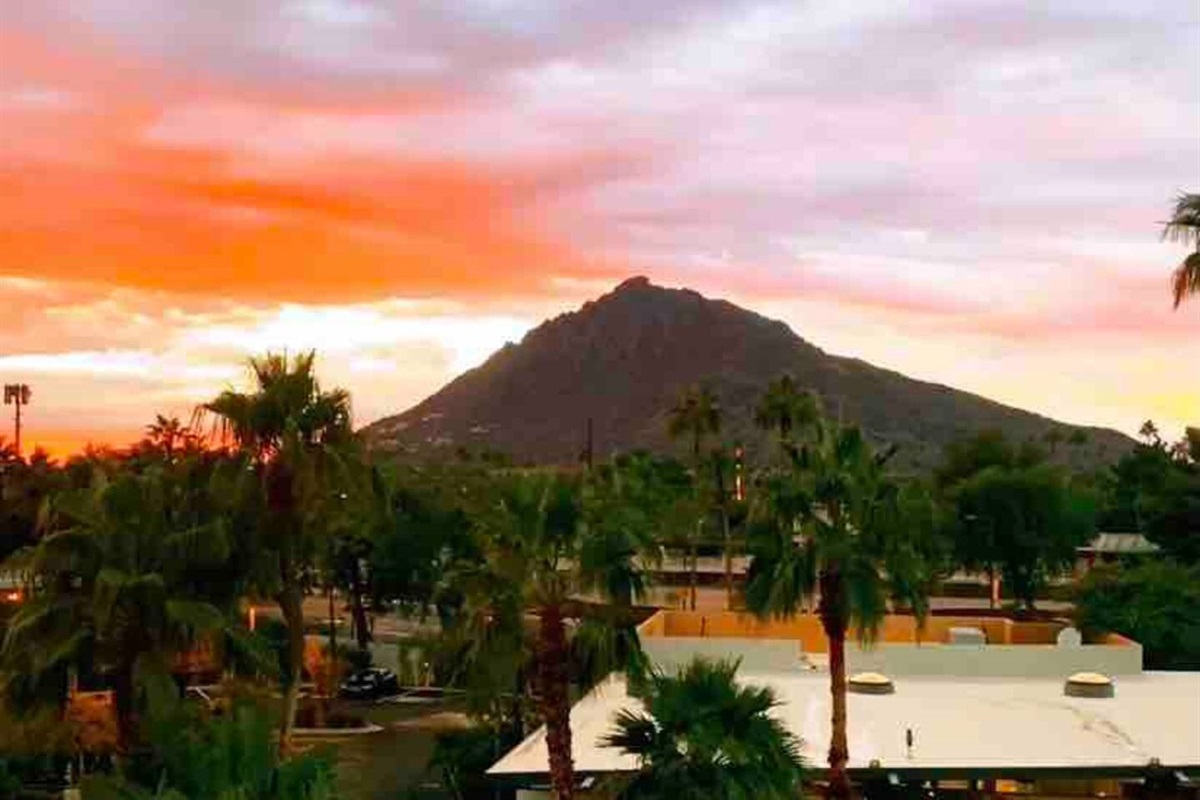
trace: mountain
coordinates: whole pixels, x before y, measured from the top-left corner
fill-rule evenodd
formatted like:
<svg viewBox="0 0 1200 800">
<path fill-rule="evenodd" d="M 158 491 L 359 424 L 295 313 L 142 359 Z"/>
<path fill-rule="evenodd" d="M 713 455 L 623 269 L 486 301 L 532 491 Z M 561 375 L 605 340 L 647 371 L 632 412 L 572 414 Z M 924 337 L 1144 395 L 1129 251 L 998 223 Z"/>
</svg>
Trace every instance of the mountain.
<svg viewBox="0 0 1200 800">
<path fill-rule="evenodd" d="M 596 457 L 638 448 L 665 451 L 675 446 L 666 438 L 667 412 L 685 387 L 697 383 L 709 386 L 720 399 L 724 419 L 722 439 L 744 442 L 751 453 L 760 452 L 767 441 L 752 423 L 753 409 L 769 381 L 786 372 L 822 396 L 827 413 L 859 424 L 873 440 L 899 445 L 898 463 L 917 468 L 934 464 L 947 441 L 979 429 L 1000 428 L 1013 440 L 1039 438 L 1054 427 L 1072 431 L 1075 427 L 941 385 L 922 382 L 859 360 L 829 355 L 798 336 L 786 325 L 723 301 L 708 299 L 693 291 L 661 288 L 640 277 L 629 279 L 601 298 L 541 324 L 516 345 L 508 343 L 479 367 L 465 373 L 407 412 L 375 422 L 364 430 L 369 443 L 380 450 L 416 457 L 450 456 L 464 449 L 502 451 L 521 463 L 576 463 L 585 449 L 587 422 L 591 419 Z M 1128 437 L 1110 429 L 1084 428 L 1086 444 L 1058 446 L 1062 460 L 1115 459 L 1134 444 Z"/>
</svg>

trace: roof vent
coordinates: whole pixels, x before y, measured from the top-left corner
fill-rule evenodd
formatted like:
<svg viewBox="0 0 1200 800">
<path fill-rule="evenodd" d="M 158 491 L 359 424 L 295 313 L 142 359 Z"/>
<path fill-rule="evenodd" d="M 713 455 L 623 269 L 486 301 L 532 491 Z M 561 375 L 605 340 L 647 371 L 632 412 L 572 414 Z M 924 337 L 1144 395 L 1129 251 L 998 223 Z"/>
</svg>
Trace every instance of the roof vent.
<svg viewBox="0 0 1200 800">
<path fill-rule="evenodd" d="M 850 677 L 848 683 L 848 691 L 860 694 L 891 694 L 895 692 L 895 687 L 891 680 L 883 674 L 871 672 L 862 672 Z"/>
<path fill-rule="evenodd" d="M 1064 687 L 1064 694 L 1069 697 L 1092 698 L 1109 698 L 1114 696 L 1114 687 L 1111 679 L 1104 675 L 1092 672 L 1082 672 L 1071 675 L 1067 680 Z"/>
</svg>

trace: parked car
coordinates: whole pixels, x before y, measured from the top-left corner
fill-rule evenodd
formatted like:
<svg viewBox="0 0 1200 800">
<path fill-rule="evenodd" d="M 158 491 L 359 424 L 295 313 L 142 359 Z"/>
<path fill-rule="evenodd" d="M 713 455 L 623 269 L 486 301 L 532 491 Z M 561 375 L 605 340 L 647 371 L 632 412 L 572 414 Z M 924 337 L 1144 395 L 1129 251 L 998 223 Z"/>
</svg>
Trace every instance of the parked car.
<svg viewBox="0 0 1200 800">
<path fill-rule="evenodd" d="M 350 699 L 375 699 L 397 694 L 399 690 L 398 679 L 395 673 L 389 669 L 379 668 L 370 668 L 352 673 L 340 686 L 340 696 Z"/>
</svg>

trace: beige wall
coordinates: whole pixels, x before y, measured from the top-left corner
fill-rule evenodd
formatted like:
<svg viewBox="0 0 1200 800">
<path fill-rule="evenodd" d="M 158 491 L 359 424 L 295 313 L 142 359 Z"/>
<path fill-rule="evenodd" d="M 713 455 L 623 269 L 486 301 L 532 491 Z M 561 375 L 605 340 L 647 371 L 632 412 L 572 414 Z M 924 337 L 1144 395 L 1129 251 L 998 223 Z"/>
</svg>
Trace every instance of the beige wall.
<svg viewBox="0 0 1200 800">
<path fill-rule="evenodd" d="M 850 671 L 879 671 L 890 675 L 1065 676 L 1078 671 L 1095 671 L 1111 675 L 1138 674 L 1142 669 L 1142 647 L 1124 637 L 1109 635 L 1097 643 L 1073 647 L 1059 647 L 1055 641 L 1064 624 L 1047 622 L 1017 622 L 1003 618 L 969 617 L 929 617 L 921 629 L 912 616 L 890 615 L 884 619 L 873 641 L 863 646 L 853 636 L 846 651 Z M 674 669 L 696 656 L 741 660 L 744 669 L 774 671 L 803 670 L 802 653 L 827 653 L 829 646 L 818 616 L 806 613 L 785 619 L 760 619 L 748 613 L 661 611 L 645 622 L 640 630 L 644 649 L 663 669 Z M 984 630 L 987 645 L 947 645 L 950 628 L 969 627 Z"/>
<path fill-rule="evenodd" d="M 786 640 L 774 640 L 726 638 L 671 637 L 648 637 L 642 640 L 643 650 L 657 667 L 668 672 L 672 672 L 685 665 L 697 656 L 716 660 L 739 661 L 742 671 L 758 671 L 781 672 L 803 669 L 802 652 L 797 642 Z"/>
<path fill-rule="evenodd" d="M 848 648 L 847 663 L 849 672 L 874 671 L 895 677 L 904 675 L 1006 677 L 1066 677 L 1076 672 L 1087 671 L 1113 676 L 1141 674 L 1142 668 L 1142 647 L 1091 645 L 1075 647 L 1060 647 L 1053 645 L 947 645 L 919 646 L 900 644 L 884 644 L 871 649 Z"/>
</svg>

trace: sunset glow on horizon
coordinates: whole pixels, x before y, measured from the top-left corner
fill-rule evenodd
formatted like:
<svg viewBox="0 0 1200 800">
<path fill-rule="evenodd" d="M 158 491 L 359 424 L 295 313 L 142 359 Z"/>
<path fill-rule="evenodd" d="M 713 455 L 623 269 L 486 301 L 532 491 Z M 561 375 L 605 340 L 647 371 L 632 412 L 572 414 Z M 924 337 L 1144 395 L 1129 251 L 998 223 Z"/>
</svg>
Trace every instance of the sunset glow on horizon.
<svg viewBox="0 0 1200 800">
<path fill-rule="evenodd" d="M 750 0 L 573 4 L 475 0 L 446 4 L 329 0 L 179 0 L 49 0 L 0 4 L 0 381 L 31 384 L 24 441 L 62 457 L 90 443 L 127 445 L 158 412 L 188 418 L 196 405 L 244 378 L 246 358 L 270 350 L 317 350 L 322 381 L 352 390 L 357 425 L 409 407 L 547 318 L 573 309 L 634 274 L 724 298 L 786 323 L 823 349 L 1071 422 L 1114 427 L 1132 434 L 1150 417 L 1171 437 L 1200 419 L 1200 297 L 1172 312 L 1168 277 L 1185 252 L 1158 236 L 1176 193 L 1200 190 L 1200 5 L 1182 0 L 1108 11 L 1092 3 L 974 2 L 815 4 Z M 6 412 L 0 437 L 12 438 Z"/>
</svg>

